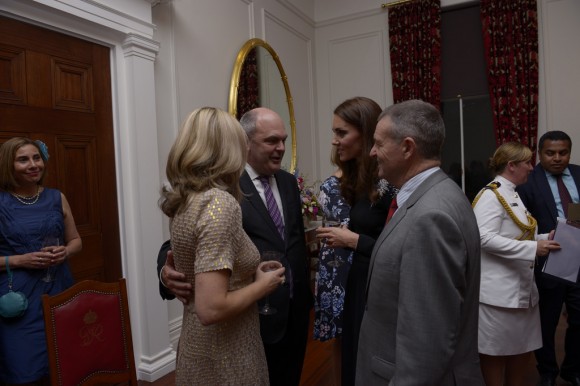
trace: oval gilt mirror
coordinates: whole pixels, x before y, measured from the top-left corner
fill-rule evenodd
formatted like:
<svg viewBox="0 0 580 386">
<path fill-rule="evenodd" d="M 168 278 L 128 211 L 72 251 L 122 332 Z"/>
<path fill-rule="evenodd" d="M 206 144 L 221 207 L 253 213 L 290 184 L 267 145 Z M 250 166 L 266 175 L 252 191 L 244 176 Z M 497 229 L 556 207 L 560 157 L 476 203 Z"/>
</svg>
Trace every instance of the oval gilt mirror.
<svg viewBox="0 0 580 386">
<path fill-rule="evenodd" d="M 296 165 L 296 134 L 294 113 L 292 99 L 286 75 L 278 56 L 271 46 L 263 40 L 255 38 L 247 41 L 242 47 L 237 55 L 231 79 L 228 111 L 238 119 L 246 112 L 257 107 L 266 107 L 277 112 L 284 121 L 289 137 L 286 143 L 286 151 L 282 163 L 282 167 L 289 172 L 294 172 Z"/>
</svg>

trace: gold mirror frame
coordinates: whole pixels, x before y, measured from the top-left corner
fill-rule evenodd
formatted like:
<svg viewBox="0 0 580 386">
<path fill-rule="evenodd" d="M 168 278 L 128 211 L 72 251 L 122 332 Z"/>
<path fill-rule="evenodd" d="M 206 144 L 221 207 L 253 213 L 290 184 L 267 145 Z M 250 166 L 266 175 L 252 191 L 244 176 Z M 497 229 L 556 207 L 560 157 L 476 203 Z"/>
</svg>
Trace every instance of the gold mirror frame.
<svg viewBox="0 0 580 386">
<path fill-rule="evenodd" d="M 242 47 L 238 53 L 233 70 L 230 85 L 229 102 L 228 111 L 236 118 L 237 112 L 238 90 L 239 86 L 240 76 L 245 59 L 251 50 L 257 47 L 262 47 L 266 49 L 276 64 L 279 71 L 285 92 L 289 115 L 291 146 L 291 153 L 290 168 L 289 172 L 293 173 L 296 167 L 296 124 L 294 114 L 293 101 L 285 72 L 278 56 L 271 46 L 263 40 L 258 38 L 254 38 L 247 41 Z"/>
</svg>

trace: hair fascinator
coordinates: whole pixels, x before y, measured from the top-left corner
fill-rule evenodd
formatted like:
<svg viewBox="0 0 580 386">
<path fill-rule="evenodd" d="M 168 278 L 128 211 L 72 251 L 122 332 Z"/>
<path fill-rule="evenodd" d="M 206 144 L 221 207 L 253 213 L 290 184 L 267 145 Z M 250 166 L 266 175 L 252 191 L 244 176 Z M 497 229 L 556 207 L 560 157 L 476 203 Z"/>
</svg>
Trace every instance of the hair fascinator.
<svg viewBox="0 0 580 386">
<path fill-rule="evenodd" d="M 35 142 L 38 146 L 40 149 L 41 155 L 44 161 L 48 161 L 49 157 L 48 148 L 46 144 L 43 141 L 37 140 Z"/>
</svg>

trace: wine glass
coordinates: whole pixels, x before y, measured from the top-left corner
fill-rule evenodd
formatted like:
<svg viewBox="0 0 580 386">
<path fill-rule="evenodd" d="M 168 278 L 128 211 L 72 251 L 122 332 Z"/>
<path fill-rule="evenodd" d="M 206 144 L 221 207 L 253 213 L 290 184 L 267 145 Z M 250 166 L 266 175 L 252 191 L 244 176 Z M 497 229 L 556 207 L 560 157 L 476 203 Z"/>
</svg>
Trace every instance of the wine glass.
<svg viewBox="0 0 580 386">
<path fill-rule="evenodd" d="M 56 247 L 60 245 L 59 237 L 55 236 L 46 236 L 42 242 L 42 251 L 48 252 L 52 252 L 54 247 Z M 42 279 L 43 281 L 48 283 L 53 281 L 54 277 L 52 273 L 52 268 L 50 265 L 46 270 L 44 277 Z"/>
<path fill-rule="evenodd" d="M 325 214 L 322 219 L 322 227 L 340 227 L 341 225 L 341 221 L 337 218 L 332 215 L 329 215 Z M 326 262 L 329 267 L 336 268 L 342 265 L 343 261 L 339 259 L 335 251 L 333 251 L 334 259 L 330 261 Z"/>
<path fill-rule="evenodd" d="M 264 251 L 261 255 L 261 261 L 276 261 L 280 262 L 283 255 L 282 253 L 275 251 Z M 265 298 L 265 304 L 259 308 L 259 313 L 263 315 L 272 315 L 277 313 L 277 309 L 269 304 L 269 294 Z M 266 272 L 275 270 L 278 268 L 273 268 L 267 265 L 266 265 L 261 269 Z"/>
</svg>

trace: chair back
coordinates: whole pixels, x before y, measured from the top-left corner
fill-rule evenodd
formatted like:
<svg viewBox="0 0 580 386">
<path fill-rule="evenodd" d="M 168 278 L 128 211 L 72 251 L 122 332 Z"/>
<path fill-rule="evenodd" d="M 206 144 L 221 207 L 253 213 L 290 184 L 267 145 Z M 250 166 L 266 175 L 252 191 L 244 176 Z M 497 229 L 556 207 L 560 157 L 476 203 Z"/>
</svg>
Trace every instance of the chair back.
<svg viewBox="0 0 580 386">
<path fill-rule="evenodd" d="M 137 386 L 137 382 L 125 279 L 121 279 L 117 282 L 107 283 L 91 280 L 85 280 L 54 296 L 43 295 L 43 307 L 49 360 L 51 384 L 57 386 L 82 385 L 125 382 Z"/>
</svg>

